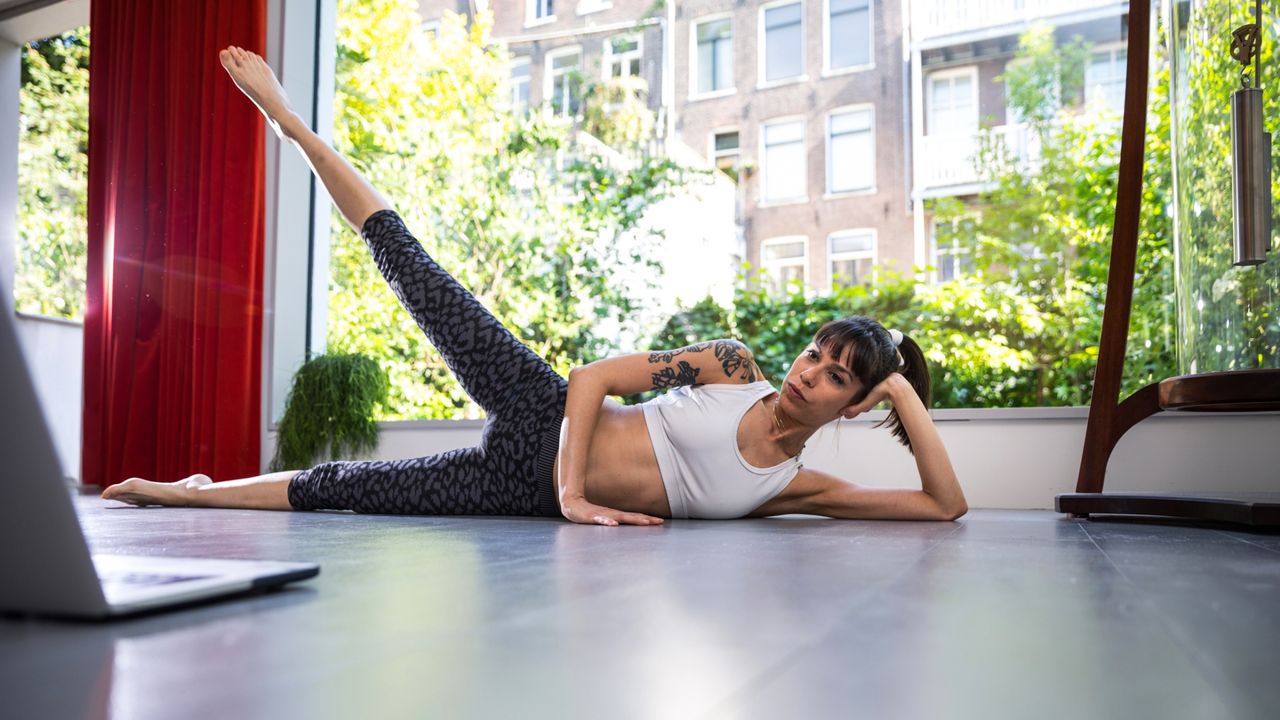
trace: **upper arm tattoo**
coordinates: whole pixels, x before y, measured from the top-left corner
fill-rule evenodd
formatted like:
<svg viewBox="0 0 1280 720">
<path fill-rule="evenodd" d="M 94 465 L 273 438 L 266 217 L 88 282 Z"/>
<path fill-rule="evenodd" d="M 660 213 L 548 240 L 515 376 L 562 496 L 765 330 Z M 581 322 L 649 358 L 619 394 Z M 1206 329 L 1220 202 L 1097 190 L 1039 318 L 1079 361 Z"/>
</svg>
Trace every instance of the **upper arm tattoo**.
<svg viewBox="0 0 1280 720">
<path fill-rule="evenodd" d="M 743 343 L 733 340 L 698 343 L 679 349 L 649 353 L 648 361 L 650 364 L 670 363 L 679 355 L 686 353 L 700 353 L 712 348 L 713 353 L 727 377 L 732 379 L 736 376 L 749 383 L 758 380 L 759 373 L 750 352 Z M 681 359 L 675 368 L 669 365 L 658 372 L 652 373 L 653 390 L 696 384 L 700 369 Z"/>
</svg>

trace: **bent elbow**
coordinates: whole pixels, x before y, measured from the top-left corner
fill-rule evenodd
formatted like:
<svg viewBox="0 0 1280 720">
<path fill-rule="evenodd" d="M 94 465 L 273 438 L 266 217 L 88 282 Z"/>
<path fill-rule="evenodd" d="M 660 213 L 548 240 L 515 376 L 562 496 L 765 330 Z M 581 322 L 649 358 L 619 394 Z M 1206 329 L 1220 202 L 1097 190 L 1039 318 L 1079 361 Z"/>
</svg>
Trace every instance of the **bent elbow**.
<svg viewBox="0 0 1280 720">
<path fill-rule="evenodd" d="M 954 521 L 965 515 L 968 511 L 968 507 L 966 503 L 962 503 L 958 506 L 947 510 L 944 514 L 944 519 L 948 521 Z"/>
</svg>

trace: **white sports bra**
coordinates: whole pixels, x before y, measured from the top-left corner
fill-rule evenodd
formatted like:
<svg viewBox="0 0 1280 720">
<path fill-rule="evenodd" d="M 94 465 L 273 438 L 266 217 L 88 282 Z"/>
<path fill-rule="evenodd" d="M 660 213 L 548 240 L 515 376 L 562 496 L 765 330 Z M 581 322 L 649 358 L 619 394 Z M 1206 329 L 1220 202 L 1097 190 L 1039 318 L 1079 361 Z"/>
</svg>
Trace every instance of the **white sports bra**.
<svg viewBox="0 0 1280 720">
<path fill-rule="evenodd" d="M 737 432 L 743 416 L 758 400 L 776 391 L 766 380 L 748 384 L 714 384 L 680 387 L 641 405 L 666 491 L 673 518 L 725 519 L 743 517 L 780 493 L 795 476 L 803 464 L 795 457 L 769 468 L 759 468 L 749 464 L 742 456 L 737 443 Z"/>
</svg>

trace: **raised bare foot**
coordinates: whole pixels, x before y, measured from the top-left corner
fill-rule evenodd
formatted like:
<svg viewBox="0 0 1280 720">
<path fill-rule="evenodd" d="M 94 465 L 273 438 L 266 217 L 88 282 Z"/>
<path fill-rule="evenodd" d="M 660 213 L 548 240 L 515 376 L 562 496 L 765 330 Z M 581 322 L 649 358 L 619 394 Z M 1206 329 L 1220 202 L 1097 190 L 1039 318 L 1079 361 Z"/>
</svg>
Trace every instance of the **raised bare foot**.
<svg viewBox="0 0 1280 720">
<path fill-rule="evenodd" d="M 271 69 L 259 55 L 235 46 L 230 46 L 219 53 L 220 61 L 238 87 L 261 111 L 274 131 L 282 138 L 287 138 L 286 121 L 294 114 L 282 87 Z"/>
<path fill-rule="evenodd" d="M 105 489 L 101 497 L 106 500 L 116 500 L 139 506 L 151 505 L 184 506 L 189 504 L 189 495 L 198 487 L 212 483 L 212 479 L 203 474 L 194 474 L 182 480 L 171 483 L 160 483 L 137 478 L 131 478 Z"/>
</svg>

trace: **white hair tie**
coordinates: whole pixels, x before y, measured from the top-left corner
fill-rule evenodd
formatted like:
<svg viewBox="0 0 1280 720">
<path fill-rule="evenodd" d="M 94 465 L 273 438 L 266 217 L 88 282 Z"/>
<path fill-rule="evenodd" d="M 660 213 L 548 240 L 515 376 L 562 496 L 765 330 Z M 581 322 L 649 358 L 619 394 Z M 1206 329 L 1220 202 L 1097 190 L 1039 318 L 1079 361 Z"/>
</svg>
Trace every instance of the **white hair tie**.
<svg viewBox="0 0 1280 720">
<path fill-rule="evenodd" d="M 895 352 L 898 359 L 898 367 L 902 368 L 905 364 L 905 360 L 901 354 L 897 349 L 900 345 L 903 339 L 903 335 L 899 330 L 891 329 L 888 332 L 895 347 Z"/>
</svg>

